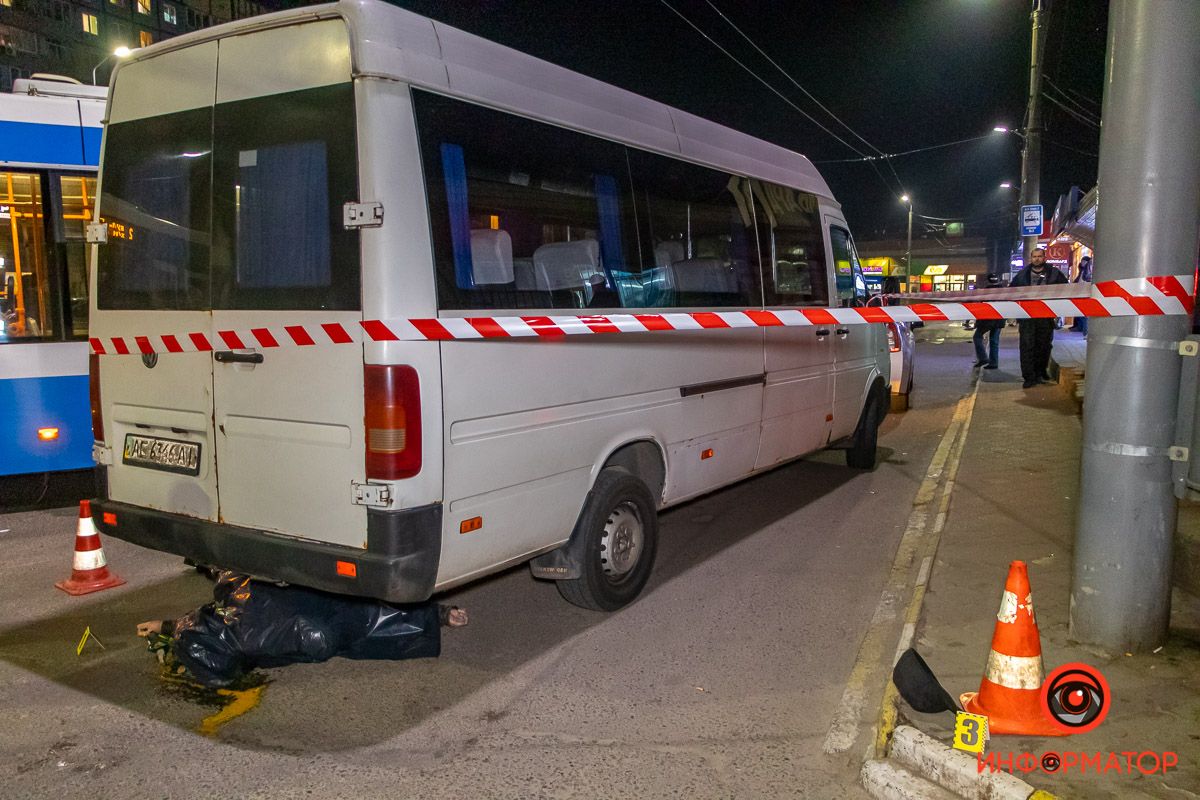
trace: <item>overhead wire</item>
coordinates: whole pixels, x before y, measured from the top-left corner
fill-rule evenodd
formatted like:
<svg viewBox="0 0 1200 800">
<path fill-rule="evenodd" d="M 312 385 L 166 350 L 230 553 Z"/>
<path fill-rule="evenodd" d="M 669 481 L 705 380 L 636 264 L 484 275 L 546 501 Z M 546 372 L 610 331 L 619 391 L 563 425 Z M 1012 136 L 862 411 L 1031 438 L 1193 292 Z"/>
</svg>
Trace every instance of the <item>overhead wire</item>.
<svg viewBox="0 0 1200 800">
<path fill-rule="evenodd" d="M 1049 86 L 1063 99 L 1080 111 L 1082 113 L 1090 117 L 1095 116 L 1095 113 L 1092 109 L 1084 107 L 1083 104 L 1072 98 L 1052 80 L 1047 75 L 1043 78 Z"/>
<path fill-rule="evenodd" d="M 944 143 L 916 148 L 895 153 L 886 153 L 879 156 L 870 156 L 855 158 L 823 160 L 812 162 L 816 164 L 847 163 L 863 162 L 873 160 L 885 160 L 958 145 L 990 138 L 992 134 L 985 134 L 956 140 Z"/>
<path fill-rule="evenodd" d="M 748 35 L 717 7 L 710 0 L 706 0 L 707 4 L 757 52 L 823 111 L 865 145 L 882 156 L 884 152 L 856 131 L 821 102 L 768 54 Z M 774 93 L 824 131 L 862 158 L 866 159 L 867 155 L 863 151 L 847 142 L 798 106 L 707 34 L 689 18 L 665 0 L 659 1 L 682 19 L 698 33 Z M 873 169 L 888 191 L 899 197 L 904 191 L 904 182 L 896 172 L 895 168 L 889 162 L 888 167 L 896 181 L 894 188 L 876 165 L 872 164 Z"/>
<path fill-rule="evenodd" d="M 1079 122 L 1086 125 L 1096 128 L 1100 127 L 1099 122 L 1087 117 L 1081 115 L 1062 102 L 1057 99 L 1050 93 L 1043 91 L 1042 95 L 1044 99 L 1048 100 L 1069 116 Z"/>
<path fill-rule="evenodd" d="M 852 151 L 861 156 L 866 155 L 861 150 L 848 142 L 801 108 L 734 55 L 702 30 L 685 15 L 673 6 L 666 0 L 658 0 L 715 47 L 732 60 L 774 94 L 826 133 Z"/>
</svg>

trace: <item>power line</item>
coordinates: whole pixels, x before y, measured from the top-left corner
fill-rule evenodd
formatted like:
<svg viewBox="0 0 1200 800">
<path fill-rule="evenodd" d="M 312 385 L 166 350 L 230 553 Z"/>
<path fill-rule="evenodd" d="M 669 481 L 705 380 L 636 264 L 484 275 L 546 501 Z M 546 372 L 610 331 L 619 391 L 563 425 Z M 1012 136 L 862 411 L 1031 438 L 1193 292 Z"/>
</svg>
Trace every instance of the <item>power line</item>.
<svg viewBox="0 0 1200 800">
<path fill-rule="evenodd" d="M 1056 84 L 1047 76 L 1045 78 L 1046 83 L 1056 91 L 1061 97 L 1083 113 L 1088 116 L 1095 116 L 1095 112 L 1090 108 L 1085 107 L 1084 105 L 1071 97 L 1060 87 Z"/>
<path fill-rule="evenodd" d="M 706 0 L 707 4 L 760 54 L 798 89 L 827 114 L 841 125 L 855 137 L 869 147 L 882 155 L 883 151 L 862 136 L 822 103 L 760 47 L 716 6 L 711 0 Z"/>
<path fill-rule="evenodd" d="M 697 32 L 789 105 L 860 157 L 866 157 L 865 153 L 836 134 L 798 106 L 707 34 L 686 16 L 665 0 L 659 1 L 672 11 Z M 868 147 L 879 153 L 884 152 L 863 137 L 831 111 L 801 85 L 746 34 L 714 5 L 708 1 L 710 7 L 760 54 L 819 107 Z M 874 163 L 873 169 L 889 192 L 898 196 L 903 192 L 904 182 L 898 175 L 893 166 L 889 163 L 889 168 L 896 180 L 898 189 L 893 187 Z"/>
<path fill-rule="evenodd" d="M 1098 158 L 1098 154 L 1069 145 L 1047 138 L 1043 138 L 1043 142 L 1048 144 L 1095 158 Z"/>
<path fill-rule="evenodd" d="M 815 161 L 814 164 L 847 163 L 886 160 L 923 152 L 940 149 L 984 139 L 991 138 L 991 134 L 979 135 L 981 136 L 970 137 L 940 144 L 922 147 L 894 153 L 883 153 L 878 156 L 867 156 L 859 158 L 851 158 Z"/>
<path fill-rule="evenodd" d="M 862 151 L 839 136 L 798 106 L 721 45 L 709 36 L 686 16 L 665 0 L 658 0 L 714 46 L 791 107 L 833 138 L 837 140 L 847 148 L 861 156 L 865 155 Z"/>
<path fill-rule="evenodd" d="M 1099 123 L 1089 118 L 1083 116 L 1066 105 L 1047 92 L 1043 92 L 1042 96 L 1048 100 L 1069 116 L 1081 123 L 1096 128 L 1100 128 Z"/>
</svg>

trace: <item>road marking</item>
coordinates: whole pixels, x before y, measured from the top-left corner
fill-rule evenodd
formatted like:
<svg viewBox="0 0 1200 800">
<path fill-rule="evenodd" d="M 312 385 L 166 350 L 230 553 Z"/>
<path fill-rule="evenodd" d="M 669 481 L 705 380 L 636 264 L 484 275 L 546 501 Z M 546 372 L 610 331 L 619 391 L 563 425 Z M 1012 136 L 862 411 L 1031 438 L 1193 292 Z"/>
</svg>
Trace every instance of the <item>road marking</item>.
<svg viewBox="0 0 1200 800">
<path fill-rule="evenodd" d="M 912 566 L 919 556 L 922 560 L 917 585 L 907 606 L 901 637 L 913 635 L 938 539 L 944 526 L 959 460 L 973 411 L 978 390 L 977 378 L 972 392 L 960 399 L 914 499 L 911 513 L 882 593 L 862 642 L 853 668 L 823 746 L 827 754 L 841 753 L 850 748 L 857 737 L 868 690 L 867 684 L 873 670 L 884 657 L 887 637 L 907 593 Z M 890 700 L 896 691 L 889 681 L 884 694 L 884 711 L 876 728 L 875 743 L 890 737 L 894 725 L 895 703 Z M 930 511 L 935 517 L 930 526 Z"/>
</svg>

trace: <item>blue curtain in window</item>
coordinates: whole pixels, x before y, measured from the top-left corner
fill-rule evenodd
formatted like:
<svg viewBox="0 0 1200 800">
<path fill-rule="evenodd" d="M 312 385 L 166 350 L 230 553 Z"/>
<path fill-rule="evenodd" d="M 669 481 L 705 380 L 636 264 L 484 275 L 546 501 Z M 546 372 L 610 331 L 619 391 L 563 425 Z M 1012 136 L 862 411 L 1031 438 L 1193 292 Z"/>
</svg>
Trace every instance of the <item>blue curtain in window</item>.
<svg viewBox="0 0 1200 800">
<path fill-rule="evenodd" d="M 626 272 L 623 256 L 622 236 L 617 182 L 613 176 L 598 174 L 594 176 L 594 183 L 599 221 L 601 261 L 608 287 L 615 287 L 614 271 Z"/>
<path fill-rule="evenodd" d="M 240 153 L 237 194 L 237 285 L 242 288 L 308 288 L 329 286 L 331 282 L 331 256 L 329 195 L 326 145 L 324 141 L 308 141 L 257 148 Z"/>
<path fill-rule="evenodd" d="M 470 227 L 467 180 L 463 147 L 454 144 L 444 143 L 440 147 L 447 199 L 447 203 L 455 269 L 456 285 L 461 289 L 471 289 L 475 287 L 470 242 Z"/>
</svg>

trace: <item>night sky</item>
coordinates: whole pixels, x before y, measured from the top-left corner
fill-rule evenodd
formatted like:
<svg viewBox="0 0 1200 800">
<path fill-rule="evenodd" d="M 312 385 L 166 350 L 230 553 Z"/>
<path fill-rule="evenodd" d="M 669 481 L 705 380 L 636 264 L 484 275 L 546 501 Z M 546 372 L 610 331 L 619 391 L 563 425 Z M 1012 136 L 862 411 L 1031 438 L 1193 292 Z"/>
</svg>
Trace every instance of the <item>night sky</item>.
<svg viewBox="0 0 1200 800">
<path fill-rule="evenodd" d="M 998 123 L 1018 128 L 1023 122 L 1028 83 L 1030 23 L 1029 0 L 837 0 L 772 2 L 739 0 L 665 0 L 785 96 L 863 153 L 874 152 L 823 112 L 713 9 L 718 9 L 813 96 L 874 145 L 889 154 L 986 134 Z M 612 0 L 585 2 L 558 0 L 393 0 L 397 5 L 808 155 L 814 162 L 857 157 L 855 152 L 816 126 L 717 49 L 660 0 Z M 1002 180 L 1020 181 L 1020 138 L 994 133 L 987 139 L 892 160 L 899 182 L 884 163 L 854 163 L 818 164 L 860 239 L 903 235 L 906 211 L 896 199 L 901 184 L 914 196 L 916 214 L 968 220 L 968 233 L 983 235 L 1014 229 L 1017 191 L 997 188 Z M 1042 197 L 1050 212 L 1059 195 L 1075 184 L 1087 191 L 1096 179 L 1099 130 L 1085 119 L 1099 119 L 1107 13 L 1106 0 L 1050 0 L 1045 73 L 1057 88 L 1047 87 L 1075 116 L 1046 101 Z"/>
</svg>

